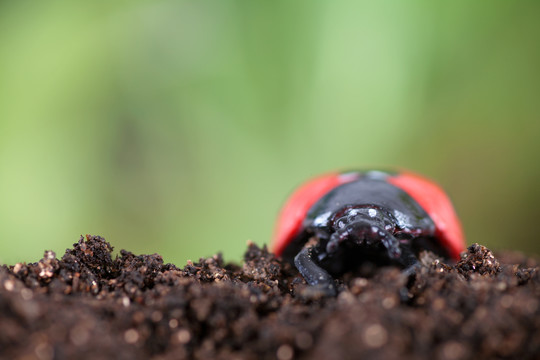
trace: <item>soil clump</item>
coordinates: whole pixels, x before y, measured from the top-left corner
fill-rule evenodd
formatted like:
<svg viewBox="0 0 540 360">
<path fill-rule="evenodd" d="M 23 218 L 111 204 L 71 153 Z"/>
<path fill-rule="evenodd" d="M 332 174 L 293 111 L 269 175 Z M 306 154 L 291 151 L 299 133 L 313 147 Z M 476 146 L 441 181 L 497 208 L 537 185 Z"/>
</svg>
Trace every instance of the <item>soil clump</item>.
<svg viewBox="0 0 540 360">
<path fill-rule="evenodd" d="M 249 243 L 242 266 L 227 263 L 218 255 L 179 267 L 164 263 L 161 255 L 136 255 L 124 250 L 112 257 L 112 246 L 100 236 L 84 236 L 59 259 L 52 251 L 46 251 L 40 262 L 0 267 L 0 359 L 256 359 L 449 359 L 540 359 L 540 277 L 538 260 L 513 252 L 494 253 L 479 244 L 471 245 L 456 265 L 448 265 L 428 251 L 420 254 L 421 266 L 417 274 L 409 278 L 393 267 L 373 268 L 365 267 L 340 279 L 339 294 L 336 298 L 321 298 L 307 285 L 294 267 L 277 259 L 264 248 Z"/>
</svg>

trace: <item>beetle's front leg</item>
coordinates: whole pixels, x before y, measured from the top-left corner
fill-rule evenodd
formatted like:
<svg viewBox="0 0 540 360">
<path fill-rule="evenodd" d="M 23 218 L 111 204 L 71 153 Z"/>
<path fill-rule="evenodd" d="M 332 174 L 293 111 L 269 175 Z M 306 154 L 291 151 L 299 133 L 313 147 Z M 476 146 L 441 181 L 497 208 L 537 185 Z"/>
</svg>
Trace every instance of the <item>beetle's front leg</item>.
<svg viewBox="0 0 540 360">
<path fill-rule="evenodd" d="M 337 292 L 333 278 L 328 272 L 319 266 L 316 260 L 315 247 L 311 246 L 312 247 L 305 247 L 295 256 L 294 263 L 297 268 L 309 285 L 313 286 L 322 291 L 325 296 L 335 296 Z"/>
<path fill-rule="evenodd" d="M 411 248 L 407 245 L 401 245 L 401 255 L 398 260 L 404 267 L 402 273 L 408 276 L 415 274 L 417 270 L 420 266 L 420 264 L 417 258 Z"/>
</svg>

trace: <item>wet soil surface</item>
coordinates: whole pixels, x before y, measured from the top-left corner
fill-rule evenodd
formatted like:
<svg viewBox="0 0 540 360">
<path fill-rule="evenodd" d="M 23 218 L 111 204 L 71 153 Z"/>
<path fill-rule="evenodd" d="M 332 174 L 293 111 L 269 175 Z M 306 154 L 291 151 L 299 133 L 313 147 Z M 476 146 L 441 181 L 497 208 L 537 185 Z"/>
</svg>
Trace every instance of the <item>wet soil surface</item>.
<svg viewBox="0 0 540 360">
<path fill-rule="evenodd" d="M 293 267 L 278 260 L 264 249 L 249 244 L 243 266 L 225 263 L 219 255 L 179 268 L 171 264 L 164 264 L 161 255 L 138 255 L 122 250 L 118 256 L 111 256 L 112 246 L 99 236 L 87 236 L 79 240 L 60 260 L 49 250 L 38 263 L 0 267 L 0 359 L 260 359 L 268 358 L 284 360 L 297 358 L 338 359 L 540 359 L 540 280 L 538 260 L 514 253 L 504 252 L 494 256 L 485 246 L 471 245 L 455 266 L 447 265 L 430 253 L 420 254 L 422 266 L 416 275 L 408 279 L 395 268 L 365 268 L 356 273 L 347 274 L 341 279 L 340 294 L 334 298 L 322 298 L 306 284 Z"/>
</svg>

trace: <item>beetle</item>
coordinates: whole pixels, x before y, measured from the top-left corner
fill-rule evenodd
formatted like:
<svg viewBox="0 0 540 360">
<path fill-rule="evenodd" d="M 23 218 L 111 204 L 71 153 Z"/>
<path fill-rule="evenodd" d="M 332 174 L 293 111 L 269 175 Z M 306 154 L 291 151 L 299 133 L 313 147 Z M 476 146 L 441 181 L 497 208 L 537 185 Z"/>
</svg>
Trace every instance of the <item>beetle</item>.
<svg viewBox="0 0 540 360">
<path fill-rule="evenodd" d="M 366 261 L 400 266 L 407 275 L 414 274 L 419 264 L 417 254 L 422 250 L 429 250 L 446 259 L 459 260 L 460 254 L 465 248 L 465 240 L 460 222 L 447 195 L 436 183 L 410 171 L 367 170 L 329 173 L 310 180 L 296 190 L 282 208 L 270 248 L 276 255 L 293 262 L 308 284 L 321 290 L 325 295 L 334 296 L 337 292 L 333 277 Z"/>
</svg>

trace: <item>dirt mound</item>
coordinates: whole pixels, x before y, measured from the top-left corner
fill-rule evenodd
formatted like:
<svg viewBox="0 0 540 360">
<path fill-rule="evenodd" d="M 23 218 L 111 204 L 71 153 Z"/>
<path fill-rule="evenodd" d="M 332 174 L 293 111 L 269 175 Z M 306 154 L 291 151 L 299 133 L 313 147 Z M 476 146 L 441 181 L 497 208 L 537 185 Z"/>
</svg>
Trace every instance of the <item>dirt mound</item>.
<svg viewBox="0 0 540 360">
<path fill-rule="evenodd" d="M 112 246 L 99 236 L 87 236 L 79 240 L 60 260 L 49 250 L 38 263 L 0 267 L 0 357 L 14 359 L 149 359 L 214 358 L 218 359 L 303 358 L 338 359 L 358 358 L 383 359 L 491 359 L 495 358 L 540 359 L 540 278 L 538 260 L 506 251 L 495 256 L 486 248 L 477 244 L 470 246 L 455 266 L 447 265 L 430 253 L 421 253 L 422 266 L 414 277 L 408 279 L 396 268 L 378 268 L 368 277 L 361 274 L 347 274 L 341 279 L 340 294 L 335 298 L 316 298 L 294 268 L 252 244 L 248 246 L 243 266 L 225 263 L 219 255 L 179 268 L 171 264 L 164 264 L 161 255 L 136 255 L 123 250 L 115 258 L 111 256 Z"/>
</svg>

